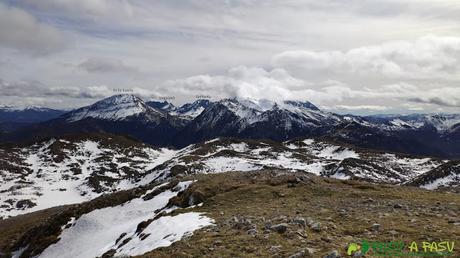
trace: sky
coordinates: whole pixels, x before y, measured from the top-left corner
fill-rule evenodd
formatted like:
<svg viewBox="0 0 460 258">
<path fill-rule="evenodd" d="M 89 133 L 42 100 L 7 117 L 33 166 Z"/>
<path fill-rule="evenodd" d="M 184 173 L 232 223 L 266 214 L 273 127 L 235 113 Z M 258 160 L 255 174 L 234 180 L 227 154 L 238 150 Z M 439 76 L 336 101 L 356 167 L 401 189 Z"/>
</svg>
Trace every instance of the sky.
<svg viewBox="0 0 460 258">
<path fill-rule="evenodd" d="M 20 106 L 31 105 L 68 109 L 90 104 L 102 98 L 121 92 L 131 92 L 147 99 L 167 99 L 176 104 L 193 101 L 199 96 L 208 96 L 215 100 L 230 97 L 264 98 L 272 100 L 308 100 L 326 110 L 341 113 L 372 114 L 377 113 L 405 113 L 460 112 L 460 2 L 455 0 L 259 0 L 59 0 L 0 0 L 0 105 Z"/>
</svg>

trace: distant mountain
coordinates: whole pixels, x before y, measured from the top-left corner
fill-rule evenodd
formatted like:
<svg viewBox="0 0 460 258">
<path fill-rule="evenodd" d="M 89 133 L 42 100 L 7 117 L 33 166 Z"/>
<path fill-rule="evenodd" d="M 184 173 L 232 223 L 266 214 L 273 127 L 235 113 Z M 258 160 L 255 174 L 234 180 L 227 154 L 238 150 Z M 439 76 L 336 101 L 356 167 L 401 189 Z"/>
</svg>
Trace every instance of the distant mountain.
<svg viewBox="0 0 460 258">
<path fill-rule="evenodd" d="M 157 101 L 150 101 L 146 102 L 147 105 L 153 108 L 165 111 L 174 116 L 179 116 L 186 119 L 191 120 L 197 116 L 206 108 L 210 105 L 211 101 L 205 99 L 201 99 L 195 101 L 191 103 L 187 103 L 181 106 L 177 107 L 170 103 L 166 101 L 161 102 Z"/>
<path fill-rule="evenodd" d="M 410 115 L 392 115 L 380 116 L 382 115 L 369 116 L 363 117 L 377 125 L 383 126 L 388 130 L 395 130 L 418 129 L 434 129 L 439 132 L 442 133 L 448 132 L 452 130 L 457 127 L 460 127 L 460 114 L 414 114 Z"/>
<path fill-rule="evenodd" d="M 39 107 L 35 107 L 31 106 L 23 108 L 19 108 L 6 106 L 0 106 L 0 134 L 14 131 L 32 124 L 50 120 L 56 118 L 66 112 L 65 111 Z"/>
<path fill-rule="evenodd" d="M 168 116 L 167 112 L 151 107 L 138 97 L 133 95 L 116 95 L 97 102 L 92 105 L 69 112 L 59 118 L 60 120 L 64 120 L 70 123 L 91 118 L 108 121 L 126 121 L 135 120 L 145 122 L 159 122 L 159 120 Z"/>
<path fill-rule="evenodd" d="M 209 100 L 201 99 L 191 103 L 187 103 L 175 109 L 171 110 L 172 114 L 190 118 L 192 119 L 196 117 L 202 113 L 211 103 Z"/>
<path fill-rule="evenodd" d="M 176 145 L 183 146 L 192 143 L 220 136 L 231 136 L 258 139 L 287 140 L 295 137 L 306 136 L 317 136 L 325 133 L 341 121 L 341 118 L 333 114 L 322 111 L 309 102 L 299 102 L 289 101 L 278 103 L 266 100 L 259 100 L 232 98 L 215 102 L 209 105 L 203 112 L 187 125 L 175 139 Z"/>
<path fill-rule="evenodd" d="M 41 122 L 53 119 L 65 113 L 65 111 L 39 107 L 35 107 L 31 106 L 23 108 L 18 108 L 6 106 L 2 106 L 0 109 L 0 126 L 5 124 L 12 125 L 14 124 L 19 125 L 24 125 Z"/>
<path fill-rule="evenodd" d="M 370 116 L 362 117 L 352 116 L 344 117 L 349 123 L 343 123 L 334 129 L 333 133 L 325 137 L 338 141 L 347 142 L 361 147 L 385 150 L 389 151 L 441 157 L 451 158 L 460 157 L 460 134 L 459 127 L 460 115 L 456 114 L 415 114 L 413 115 L 400 115 Z"/>
<path fill-rule="evenodd" d="M 369 116 L 339 115 L 323 111 L 309 101 L 282 101 L 276 102 L 262 99 L 232 98 L 211 102 L 207 100 L 199 100 L 176 107 L 167 102 L 145 102 L 138 97 L 131 95 L 116 95 L 64 114 L 54 119 L 18 129 L 3 129 L 0 125 L 0 141 L 14 141 L 35 140 L 45 137 L 56 136 L 70 133 L 93 132 L 102 132 L 129 135 L 148 143 L 160 146 L 169 146 L 179 148 L 195 143 L 219 137 L 235 137 L 249 139 L 268 139 L 278 141 L 285 141 L 300 137 L 314 137 L 352 144 L 359 147 L 419 155 L 453 158 L 460 158 L 460 114 L 425 114 Z"/>
<path fill-rule="evenodd" d="M 166 101 L 161 101 L 163 102 L 157 101 L 149 101 L 145 102 L 147 105 L 153 108 L 162 110 L 167 111 L 172 111 L 176 109 L 176 108 L 173 104 Z"/>
<path fill-rule="evenodd" d="M 116 95 L 97 102 L 89 106 L 83 107 L 70 112 L 66 113 L 55 119 L 21 129 L 9 134 L 4 135 L 5 141 L 33 141 L 48 137 L 65 135 L 66 134 L 82 133 L 103 132 L 131 136 L 148 143 L 161 146 L 170 145 L 171 140 L 181 128 L 185 126 L 186 120 L 170 115 L 165 111 L 153 108 L 149 106 L 142 100 L 138 97 L 133 95 Z"/>
</svg>

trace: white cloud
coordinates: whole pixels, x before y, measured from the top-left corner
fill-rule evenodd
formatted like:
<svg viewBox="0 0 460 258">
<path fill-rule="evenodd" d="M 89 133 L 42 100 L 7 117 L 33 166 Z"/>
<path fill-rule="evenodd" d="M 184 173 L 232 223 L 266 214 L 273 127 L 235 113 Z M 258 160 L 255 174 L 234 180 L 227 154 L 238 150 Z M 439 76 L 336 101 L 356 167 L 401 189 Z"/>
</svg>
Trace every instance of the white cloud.
<svg viewBox="0 0 460 258">
<path fill-rule="evenodd" d="M 324 106 L 390 106 L 414 109 L 436 110 L 440 108 L 453 110 L 459 105 L 456 96 L 460 73 L 459 2 L 444 0 L 383 0 L 378 2 L 371 0 L 340 1 L 336 0 L 269 0 L 265 1 L 241 0 L 224 1 L 184 0 L 161 0 L 153 1 L 131 0 L 10 0 L 0 5 L 0 77 L 12 84 L 37 80 L 43 84 L 38 90 L 33 87 L 20 87 L 14 94 L 28 96 L 17 99 L 46 99 L 43 94 L 45 89 L 52 90 L 82 103 L 94 96 L 104 96 L 112 93 L 113 88 L 131 89 L 143 96 L 175 96 L 178 103 L 193 100 L 196 95 L 211 95 L 217 98 L 236 96 L 261 97 L 273 99 L 305 99 Z M 0 93 L 0 97 L 12 94 L 12 89 Z M 52 55 L 30 56 L 61 51 Z M 105 85 L 92 89 L 87 85 Z M 72 42 L 71 47 L 65 48 L 67 42 Z M 439 36 L 426 36 L 428 32 Z"/>
<path fill-rule="evenodd" d="M 345 51 L 325 51 L 321 52 L 308 50 L 288 51 L 275 55 L 272 59 L 272 65 L 276 67 L 281 67 L 287 69 L 293 69 L 298 71 L 321 72 L 328 75 L 341 75 L 345 74 L 363 76 L 369 75 L 396 78 L 426 79 L 441 78 L 460 79 L 460 37 L 448 37 L 426 36 L 412 41 L 395 41 L 381 44 L 355 48 Z"/>
<path fill-rule="evenodd" d="M 419 110 L 423 108 L 420 104 L 439 108 L 460 106 L 460 88 L 450 87 L 439 85 L 430 89 L 424 89 L 412 84 L 404 82 L 400 83 L 381 85 L 377 87 L 368 87 L 356 88 L 339 81 L 328 80 L 317 83 L 309 82 L 292 76 L 285 70 L 278 68 L 271 70 L 255 67 L 240 66 L 230 69 L 226 74 L 217 76 L 205 75 L 192 76 L 184 79 L 168 81 L 164 84 L 157 86 L 156 91 L 165 95 L 192 95 L 199 94 L 210 95 L 216 99 L 232 97 L 264 98 L 274 100 L 285 100 L 290 99 L 311 101 L 315 104 L 337 110 L 353 110 L 384 111 L 397 108 L 404 109 L 411 103 L 410 110 Z"/>
<path fill-rule="evenodd" d="M 112 15 L 122 13 L 127 14 L 131 14 L 131 6 L 129 2 L 125 0 L 80 0 L 76 1 L 72 0 L 42 0 L 38 1 L 34 0 L 19 0 L 20 3 L 26 6 L 34 7 L 42 11 L 57 12 L 72 16 L 72 18 L 85 17 L 89 18 L 94 17 Z"/>
<path fill-rule="evenodd" d="M 37 81 L 6 81 L 0 78 L 0 103 L 8 105 L 17 106 L 35 105 L 62 108 L 72 108 L 81 107 L 81 105 L 86 105 L 115 94 L 120 94 L 118 90 L 121 88 L 111 87 L 104 85 L 99 85 L 72 87 L 68 86 L 49 86 Z M 155 98 L 156 99 L 161 96 L 155 91 L 139 87 L 130 88 L 131 93 L 147 99 Z"/>
<path fill-rule="evenodd" d="M 90 73 L 133 73 L 135 74 L 140 72 L 137 67 L 127 65 L 121 60 L 110 58 L 89 58 L 83 62 L 78 65 L 78 67 Z"/>
<path fill-rule="evenodd" d="M 18 8 L 6 6 L 6 5 L 0 2 L 0 46 L 28 53 L 35 55 L 39 55 L 51 53 L 61 50 L 65 47 L 67 42 L 62 34 L 58 30 L 53 27 L 38 21 L 28 13 Z"/>
<path fill-rule="evenodd" d="M 216 99 L 231 97 L 240 97 L 263 98 L 272 100 L 281 99 L 296 99 L 308 97 L 319 97 L 308 89 L 308 85 L 305 81 L 295 78 L 290 75 L 283 69 L 274 69 L 269 71 L 258 67 L 253 67 L 239 66 L 230 69 L 225 75 L 219 75 L 215 76 L 209 75 L 199 75 L 177 80 L 171 80 L 157 87 L 157 91 L 170 95 L 182 94 L 183 95 L 210 95 Z"/>
<path fill-rule="evenodd" d="M 354 106 L 344 105 L 337 105 L 333 108 L 340 110 L 345 110 L 349 111 L 351 110 L 355 111 L 357 110 L 374 111 L 384 111 L 389 109 L 390 108 L 385 106 L 371 105 L 358 105 Z"/>
</svg>

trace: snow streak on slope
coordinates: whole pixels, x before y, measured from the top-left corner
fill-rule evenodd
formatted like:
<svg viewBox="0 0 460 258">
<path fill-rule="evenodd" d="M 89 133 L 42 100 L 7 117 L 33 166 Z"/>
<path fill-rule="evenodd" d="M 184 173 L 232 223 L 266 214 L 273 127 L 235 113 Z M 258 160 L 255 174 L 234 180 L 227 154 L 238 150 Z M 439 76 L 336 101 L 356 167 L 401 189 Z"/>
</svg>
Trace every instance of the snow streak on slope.
<svg viewBox="0 0 460 258">
<path fill-rule="evenodd" d="M 460 182 L 460 177 L 459 175 L 451 174 L 445 177 L 436 179 L 433 181 L 424 185 L 419 186 L 421 187 L 430 190 L 434 190 L 439 188 L 443 186 L 448 186 L 452 184 Z"/>
<path fill-rule="evenodd" d="M 156 248 L 167 246 L 198 229 L 213 224 L 213 220 L 204 216 L 200 213 L 192 212 L 182 214 L 175 216 L 164 216 L 159 219 L 154 219 L 159 214 L 164 211 L 169 212 L 178 208 L 176 207 L 166 208 L 170 198 L 177 196 L 179 192 L 188 188 L 192 181 L 180 182 L 177 187 L 163 191 L 149 200 L 144 200 L 148 193 L 140 198 L 136 198 L 121 205 L 95 210 L 83 215 L 69 225 L 71 226 L 64 229 L 59 238 L 58 242 L 48 247 L 39 257 L 65 257 L 74 258 L 99 257 L 111 250 L 115 250 L 116 255 L 141 255 Z M 144 229 L 139 233 L 138 224 L 152 219 L 154 220 Z M 164 185 L 164 184 L 152 189 L 149 193 Z"/>
<path fill-rule="evenodd" d="M 104 145 L 92 140 L 85 140 L 74 142 L 53 139 L 47 142 L 36 144 L 28 148 L 13 151 L 13 155 L 17 163 L 11 164 L 7 170 L 0 169 L 0 203 L 2 207 L 0 211 L 0 217 L 8 217 L 56 206 L 81 202 L 90 200 L 105 193 L 132 188 L 142 183 L 142 179 L 147 175 L 150 170 L 174 156 L 176 152 L 165 149 L 154 149 L 143 145 L 130 147 Z"/>
<path fill-rule="evenodd" d="M 319 175 L 348 179 L 352 178 L 370 181 L 397 184 L 402 183 L 422 173 L 429 171 L 443 163 L 439 160 L 428 158 L 417 158 L 385 153 L 375 153 L 364 150 L 353 149 L 352 147 L 336 145 L 332 143 L 317 141 L 310 139 L 286 142 L 282 144 L 276 144 L 268 142 L 235 140 L 229 139 L 218 139 L 201 144 L 193 145 L 179 152 L 177 156 L 160 167 L 157 174 L 170 175 L 204 173 L 219 173 L 231 171 L 252 171 L 267 168 L 275 168 L 294 171 L 303 171 Z"/>
<path fill-rule="evenodd" d="M 102 141 L 92 140 L 70 141 L 61 139 L 53 140 L 22 149 L 4 150 L 0 149 L 0 164 L 7 164 L 7 169 L 0 168 L 0 216 L 7 217 L 60 205 L 83 202 L 104 194 L 147 184 L 153 181 L 166 180 L 177 175 L 205 173 L 220 173 L 232 171 L 252 171 L 268 168 L 306 172 L 324 176 L 345 179 L 356 179 L 382 183 L 401 184 L 429 172 L 446 162 L 430 158 L 422 158 L 370 151 L 334 143 L 310 139 L 304 139 L 280 143 L 260 141 L 228 139 L 223 138 L 192 145 L 180 150 L 156 149 L 143 145 L 124 146 L 112 145 Z"/>
<path fill-rule="evenodd" d="M 170 246 L 171 244 L 180 240 L 185 236 L 191 235 L 193 231 L 213 224 L 213 220 L 205 216 L 201 213 L 193 212 L 189 212 L 173 216 L 163 216 L 151 223 L 143 232 L 144 236 L 148 235 L 148 237 L 144 239 L 138 235 L 133 235 L 133 238 L 125 245 L 120 248 L 116 253 L 120 255 L 132 255 L 130 256 L 141 255 L 157 248 Z"/>
<path fill-rule="evenodd" d="M 454 160 L 455 161 L 450 161 L 434 169 L 422 174 L 411 180 L 406 183 L 408 185 L 416 186 L 431 190 L 440 189 L 452 189 L 460 190 L 460 161 Z"/>
</svg>

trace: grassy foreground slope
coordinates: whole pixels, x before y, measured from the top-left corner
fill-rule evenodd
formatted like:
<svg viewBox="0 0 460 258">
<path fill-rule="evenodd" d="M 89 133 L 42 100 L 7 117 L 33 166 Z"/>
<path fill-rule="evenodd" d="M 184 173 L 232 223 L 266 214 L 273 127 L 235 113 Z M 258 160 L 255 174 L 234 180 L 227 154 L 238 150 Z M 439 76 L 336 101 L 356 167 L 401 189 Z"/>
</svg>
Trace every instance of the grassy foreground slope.
<svg viewBox="0 0 460 258">
<path fill-rule="evenodd" d="M 343 181 L 315 176 L 303 173 L 295 173 L 276 170 L 264 170 L 253 172 L 234 172 L 215 174 L 188 176 L 180 180 L 198 180 L 182 194 L 171 200 L 171 204 L 183 207 L 188 207 L 192 198 L 194 203 L 204 202 L 200 205 L 173 211 L 173 215 L 193 211 L 202 212 L 214 219 L 216 225 L 195 231 L 193 235 L 166 247 L 160 248 L 145 254 L 140 257 L 288 257 L 295 254 L 304 254 L 298 257 L 323 257 L 336 249 L 345 258 L 345 247 L 351 243 L 360 243 L 361 240 L 418 242 L 427 241 L 454 241 L 460 246 L 460 195 L 454 193 L 429 191 L 417 188 L 370 184 L 356 181 Z M 55 222 L 70 209 L 83 209 L 81 205 L 57 208 L 0 221 L 0 250 L 11 251 L 16 241 L 39 225 L 45 225 L 51 221 Z M 112 198 L 114 205 L 136 192 L 135 188 L 132 192 L 103 196 L 104 206 L 109 206 Z M 96 199 L 83 206 L 85 210 L 101 207 L 100 200 Z M 454 257 L 460 257 L 459 249 L 456 245 Z M 48 241 L 35 241 L 37 245 Z M 61 219 L 64 224 L 68 220 Z M 368 254 L 364 257 L 374 257 Z"/>
<path fill-rule="evenodd" d="M 323 257 L 335 250 L 344 255 L 347 244 L 364 240 L 419 242 L 450 240 L 460 244 L 460 195 L 451 193 L 428 191 L 416 188 L 375 185 L 354 181 L 343 181 L 299 174 L 288 174 L 281 175 L 274 171 L 261 171 L 263 172 L 231 173 L 195 176 L 199 180 L 187 191 L 200 193 L 204 201 L 204 205 L 193 209 L 201 212 L 205 212 L 216 221 L 217 226 L 199 231 L 187 240 L 178 242 L 167 248 L 160 248 L 142 257 L 288 257 L 304 250 L 306 257 Z M 286 232 L 280 233 L 265 228 L 284 223 L 288 224 Z M 303 220 L 312 226 L 303 226 Z M 460 257 L 458 248 L 454 257 Z"/>
</svg>

